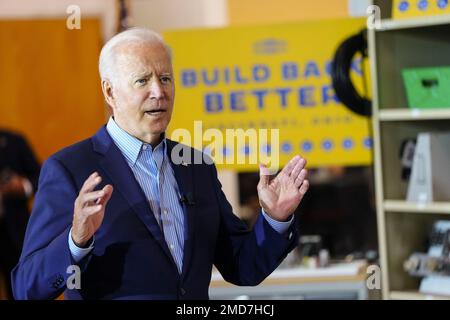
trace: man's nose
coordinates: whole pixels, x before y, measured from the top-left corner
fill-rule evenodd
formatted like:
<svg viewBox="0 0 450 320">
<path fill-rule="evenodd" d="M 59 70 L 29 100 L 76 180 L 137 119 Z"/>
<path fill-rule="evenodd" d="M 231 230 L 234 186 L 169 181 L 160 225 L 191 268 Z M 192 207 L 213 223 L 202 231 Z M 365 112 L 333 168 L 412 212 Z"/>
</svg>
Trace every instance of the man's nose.
<svg viewBox="0 0 450 320">
<path fill-rule="evenodd" d="M 150 98 L 155 99 L 161 99 L 163 96 L 163 89 L 161 84 L 160 81 L 156 80 L 154 81 L 152 81 L 150 88 L 151 92 L 150 93 Z"/>
</svg>

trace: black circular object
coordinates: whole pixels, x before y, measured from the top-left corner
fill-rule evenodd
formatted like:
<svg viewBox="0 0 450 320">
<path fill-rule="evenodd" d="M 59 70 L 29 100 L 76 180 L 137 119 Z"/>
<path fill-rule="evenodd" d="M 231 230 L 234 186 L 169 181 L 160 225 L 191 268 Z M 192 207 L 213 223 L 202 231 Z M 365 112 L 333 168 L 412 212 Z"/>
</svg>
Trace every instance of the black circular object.
<svg viewBox="0 0 450 320">
<path fill-rule="evenodd" d="M 359 33 L 348 38 L 339 46 L 334 55 L 331 71 L 332 83 L 334 89 L 337 97 L 343 104 L 353 112 L 360 115 L 370 117 L 372 114 L 372 102 L 359 94 L 355 88 L 351 80 L 350 75 L 352 60 L 357 53 L 362 53 L 363 58 L 367 57 L 367 49 L 366 30 L 364 30 Z"/>
</svg>

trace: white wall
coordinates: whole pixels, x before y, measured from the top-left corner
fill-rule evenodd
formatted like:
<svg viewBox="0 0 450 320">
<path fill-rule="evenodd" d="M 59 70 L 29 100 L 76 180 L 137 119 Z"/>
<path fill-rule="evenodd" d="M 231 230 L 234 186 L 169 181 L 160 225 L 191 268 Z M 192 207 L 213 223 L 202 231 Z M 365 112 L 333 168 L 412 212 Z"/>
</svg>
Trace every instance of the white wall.
<svg viewBox="0 0 450 320">
<path fill-rule="evenodd" d="M 167 30 L 206 27 L 220 27 L 228 25 L 228 16 L 226 6 L 228 0 L 131 0 L 131 13 L 133 17 L 133 25 L 148 27 L 157 31 L 162 32 Z"/>
<path fill-rule="evenodd" d="M 82 17 L 100 17 L 102 25 L 102 32 L 104 39 L 108 39 L 115 33 L 116 15 L 116 0 L 0 0 L 0 19 L 34 19 L 57 18 L 66 18 L 70 15 L 66 11 L 69 5 L 79 5 Z"/>
<path fill-rule="evenodd" d="M 371 5 L 372 1 L 368 0 L 348 0 L 348 8 L 349 16 L 356 17 L 362 17 L 367 15 L 366 11 L 368 6 Z"/>
</svg>

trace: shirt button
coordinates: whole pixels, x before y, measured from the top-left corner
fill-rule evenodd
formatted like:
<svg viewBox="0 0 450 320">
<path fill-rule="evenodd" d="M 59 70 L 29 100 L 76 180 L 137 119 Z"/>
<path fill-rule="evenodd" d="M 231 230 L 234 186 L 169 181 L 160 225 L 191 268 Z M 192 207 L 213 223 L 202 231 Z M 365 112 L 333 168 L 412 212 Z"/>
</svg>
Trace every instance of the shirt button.
<svg viewBox="0 0 450 320">
<path fill-rule="evenodd" d="M 180 293 L 183 297 L 186 293 L 186 290 L 184 288 L 180 288 Z"/>
<path fill-rule="evenodd" d="M 164 209 L 163 212 L 166 216 L 168 214 L 168 210 Z"/>
<path fill-rule="evenodd" d="M 147 149 L 147 145 L 143 145 L 143 150 L 146 150 Z"/>
<path fill-rule="evenodd" d="M 174 249 L 174 245 L 172 244 L 170 244 L 170 249 L 173 250 Z"/>
</svg>

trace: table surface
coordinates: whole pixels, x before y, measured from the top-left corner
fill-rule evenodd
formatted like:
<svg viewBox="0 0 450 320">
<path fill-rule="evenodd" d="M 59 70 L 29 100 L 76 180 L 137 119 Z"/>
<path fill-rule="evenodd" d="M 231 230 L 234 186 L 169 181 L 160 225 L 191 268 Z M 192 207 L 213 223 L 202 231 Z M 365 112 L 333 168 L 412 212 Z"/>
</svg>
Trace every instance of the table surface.
<svg viewBox="0 0 450 320">
<path fill-rule="evenodd" d="M 254 287 L 242 286 L 237 286 L 229 283 L 224 280 L 218 271 L 213 272 L 209 291 L 211 299 L 234 299 L 238 297 L 246 296 L 246 298 L 267 299 L 325 299 L 329 298 L 334 299 L 367 299 L 368 295 L 368 291 L 366 285 L 367 271 L 367 263 L 364 261 L 353 261 L 355 262 L 334 264 L 323 268 L 316 268 L 312 269 L 303 267 L 299 267 L 283 269 L 277 269 L 259 285 Z"/>
<path fill-rule="evenodd" d="M 303 267 L 280 269 L 276 270 L 263 281 L 260 285 L 265 285 L 289 283 L 289 284 L 296 283 L 321 282 L 348 281 L 361 281 L 366 279 L 367 273 L 366 275 L 367 262 L 363 261 L 355 261 L 347 263 L 339 263 L 331 265 L 327 267 L 319 268 L 309 268 Z M 235 286 L 225 281 L 216 269 L 212 274 L 211 283 L 210 287 Z"/>
</svg>

